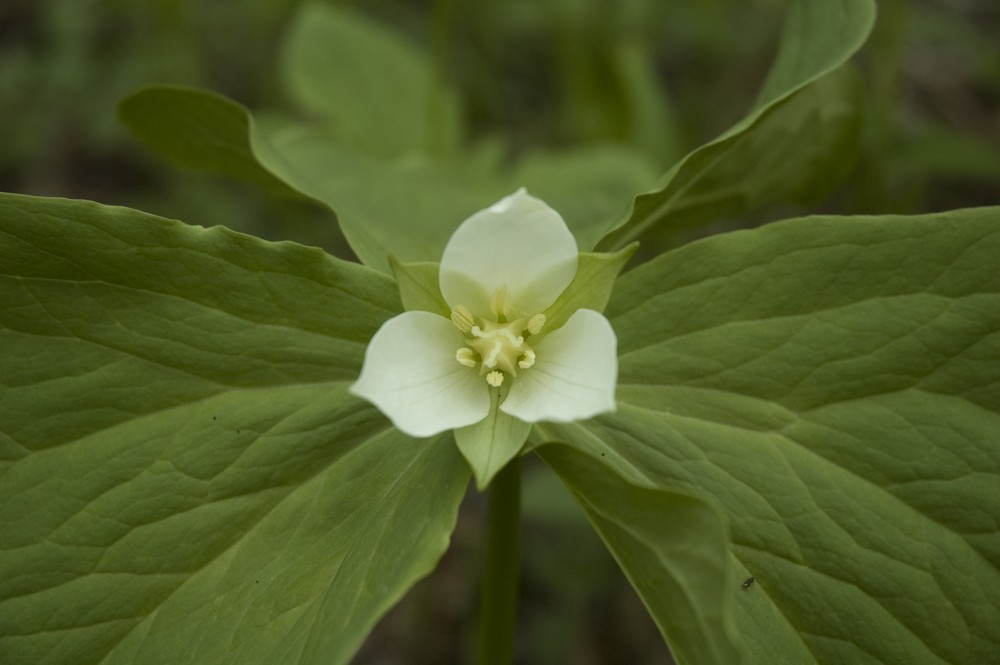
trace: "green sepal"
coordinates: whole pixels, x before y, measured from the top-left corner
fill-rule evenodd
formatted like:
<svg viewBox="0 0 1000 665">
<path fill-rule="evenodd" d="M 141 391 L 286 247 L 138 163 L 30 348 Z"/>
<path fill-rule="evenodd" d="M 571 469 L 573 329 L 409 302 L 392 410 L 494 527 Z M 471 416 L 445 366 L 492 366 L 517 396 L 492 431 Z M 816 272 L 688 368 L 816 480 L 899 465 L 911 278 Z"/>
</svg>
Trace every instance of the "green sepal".
<svg viewBox="0 0 1000 665">
<path fill-rule="evenodd" d="M 599 312 L 603 312 L 610 298 L 616 278 L 638 247 L 639 243 L 635 242 L 616 252 L 610 253 L 586 252 L 579 254 L 577 271 L 572 282 L 553 304 L 543 312 L 546 318 L 545 327 L 538 337 L 532 338 L 536 341 L 547 333 L 559 328 L 579 309 L 591 309 Z"/>
<path fill-rule="evenodd" d="M 440 264 L 436 262 L 423 262 L 403 263 L 390 255 L 389 260 L 390 266 L 399 286 L 400 295 L 405 311 L 426 311 L 446 317 L 450 317 L 451 310 L 441 294 L 439 283 L 439 272 Z"/>
<path fill-rule="evenodd" d="M 512 459 L 520 452 L 532 426 L 498 409 L 509 389 L 510 382 L 506 380 L 502 386 L 490 389 L 491 402 L 489 415 L 481 421 L 472 425 L 454 430 L 456 444 L 472 469 L 476 479 L 477 488 L 481 491 L 487 487 L 495 475 Z"/>
</svg>

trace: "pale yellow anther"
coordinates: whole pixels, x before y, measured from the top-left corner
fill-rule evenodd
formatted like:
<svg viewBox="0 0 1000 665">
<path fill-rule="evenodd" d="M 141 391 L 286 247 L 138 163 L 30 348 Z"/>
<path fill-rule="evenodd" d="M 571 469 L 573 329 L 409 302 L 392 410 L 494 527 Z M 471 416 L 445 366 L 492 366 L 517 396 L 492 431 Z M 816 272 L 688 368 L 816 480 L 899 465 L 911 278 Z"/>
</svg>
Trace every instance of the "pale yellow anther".
<svg viewBox="0 0 1000 665">
<path fill-rule="evenodd" d="M 461 347 L 456 352 L 456 360 L 461 364 L 468 367 L 475 367 L 477 363 L 474 358 L 474 353 L 469 347 Z"/>
<path fill-rule="evenodd" d="M 533 335 L 539 333 L 546 322 L 546 316 L 540 313 L 533 316 L 529 321 L 527 327 L 528 331 Z"/>
<path fill-rule="evenodd" d="M 461 332 L 466 334 L 470 332 L 474 324 L 474 318 L 470 311 L 465 306 L 459 305 L 452 310 L 450 319 L 453 323 Z"/>
<path fill-rule="evenodd" d="M 545 315 L 535 315 L 529 323 L 525 318 L 503 321 L 480 320 L 478 324 L 473 323 L 471 315 L 467 317 L 465 308 L 457 307 L 452 311 L 452 319 L 457 325 L 468 324 L 466 346 L 456 352 L 457 362 L 469 367 L 479 367 L 479 374 L 487 377 L 487 383 L 498 387 L 507 374 L 513 379 L 518 376 L 518 371 L 532 367 L 536 360 L 535 352 L 524 337 L 531 333 L 527 326 L 532 324 L 537 332 L 545 322 Z M 495 292 L 492 305 L 501 308 L 505 307 L 509 292 L 506 287 L 500 287 Z"/>
<path fill-rule="evenodd" d="M 509 311 L 510 289 L 505 285 L 499 287 L 495 290 L 491 300 L 491 310 L 496 315 L 498 320 L 504 320 L 508 318 Z"/>
</svg>

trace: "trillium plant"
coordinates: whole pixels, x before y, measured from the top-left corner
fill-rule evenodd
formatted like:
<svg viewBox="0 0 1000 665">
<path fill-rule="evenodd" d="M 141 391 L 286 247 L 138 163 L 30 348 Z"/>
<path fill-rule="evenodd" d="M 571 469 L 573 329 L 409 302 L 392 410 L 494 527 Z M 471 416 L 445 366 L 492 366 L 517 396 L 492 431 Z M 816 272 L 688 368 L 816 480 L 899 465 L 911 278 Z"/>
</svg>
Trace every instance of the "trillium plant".
<svg viewBox="0 0 1000 665">
<path fill-rule="evenodd" d="M 0 662 L 14 664 L 319 664 L 368 662 L 383 617 L 441 564 L 460 522 L 484 540 L 455 604 L 475 617 L 478 663 L 543 662 L 531 653 L 518 593 L 540 575 L 522 576 L 522 519 L 590 526 L 638 596 L 674 662 L 697 665 L 800 663 L 993 663 L 1000 654 L 1000 207 L 982 207 L 912 216 L 807 214 L 852 167 L 863 133 L 859 81 L 851 61 L 876 21 L 873 1 L 791 2 L 775 62 L 744 118 L 714 140 L 683 155 L 653 155 L 656 121 L 619 144 L 505 151 L 501 134 L 476 142 L 463 131 L 462 99 L 423 50 L 380 23 L 327 3 L 303 4 L 285 34 L 280 70 L 290 108 L 258 114 L 210 91 L 174 86 L 145 87 L 120 101 L 120 118 L 138 139 L 178 164 L 235 178 L 323 211 L 353 253 L 350 261 L 296 242 L 270 242 L 216 225 L 209 206 L 195 226 L 130 209 L 77 200 L 3 194 L 0 203 Z M 652 70 L 632 60 L 617 88 L 636 119 L 658 118 Z M 794 204 L 807 216 L 759 225 L 751 223 Z M 576 570 L 576 542 L 546 570 Z"/>
<path fill-rule="evenodd" d="M 555 331 L 546 313 L 569 286 L 578 270 L 578 249 L 572 234 L 558 213 L 522 189 L 464 221 L 445 247 L 440 269 L 440 291 L 451 312 L 447 318 L 423 311 L 406 312 L 387 321 L 371 339 L 359 380 L 350 390 L 379 407 L 401 431 L 420 438 L 498 418 L 497 410 L 524 423 L 544 421 L 569 422 L 613 410 L 617 367 L 616 337 L 606 317 L 592 309 L 578 309 Z M 510 451 L 515 455 L 529 428 L 516 426 L 523 434 Z M 465 437 L 468 430 L 461 429 L 455 436 Z"/>
</svg>

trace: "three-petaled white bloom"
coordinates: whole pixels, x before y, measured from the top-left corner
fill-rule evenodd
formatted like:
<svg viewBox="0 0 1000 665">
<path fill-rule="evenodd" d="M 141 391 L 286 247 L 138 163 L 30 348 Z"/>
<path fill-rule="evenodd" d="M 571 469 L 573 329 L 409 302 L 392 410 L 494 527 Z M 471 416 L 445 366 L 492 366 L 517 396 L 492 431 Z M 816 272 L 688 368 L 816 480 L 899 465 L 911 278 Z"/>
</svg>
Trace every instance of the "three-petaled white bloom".
<svg viewBox="0 0 1000 665">
<path fill-rule="evenodd" d="M 613 409 L 617 370 L 617 339 L 606 317 L 592 309 L 579 309 L 557 330 L 548 329 L 544 313 L 572 282 L 578 268 L 578 252 L 574 237 L 559 214 L 542 201 L 527 194 L 524 188 L 466 219 L 450 238 L 441 260 L 439 282 L 441 294 L 451 310 L 451 319 L 425 311 L 408 311 L 385 322 L 369 342 L 361 374 L 351 391 L 373 403 L 405 434 L 422 437 L 480 422 L 491 412 L 490 391 L 505 388 L 500 410 L 525 422 L 581 420 Z"/>
</svg>

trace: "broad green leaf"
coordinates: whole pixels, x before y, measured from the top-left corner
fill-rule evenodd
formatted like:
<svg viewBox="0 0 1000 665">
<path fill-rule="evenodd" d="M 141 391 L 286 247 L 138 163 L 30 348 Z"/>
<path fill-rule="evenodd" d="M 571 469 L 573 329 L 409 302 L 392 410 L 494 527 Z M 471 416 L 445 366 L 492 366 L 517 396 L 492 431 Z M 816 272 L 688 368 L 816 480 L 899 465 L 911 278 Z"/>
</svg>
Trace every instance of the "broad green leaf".
<svg viewBox="0 0 1000 665">
<path fill-rule="evenodd" d="M 584 308 L 603 312 L 611 295 L 615 281 L 622 269 L 639 246 L 635 243 L 615 253 L 580 253 L 577 272 L 569 286 L 545 312 L 546 322 L 541 334 L 560 328 L 578 309 Z"/>
<path fill-rule="evenodd" d="M 191 88 L 153 87 L 136 92 L 121 103 L 120 114 L 128 126 L 149 146 L 184 166 L 215 171 L 283 192 L 311 198 L 335 210 L 349 244 L 362 261 L 388 274 L 390 254 L 402 261 L 438 261 L 449 236 L 462 220 L 518 188 L 506 177 L 494 176 L 464 163 L 423 158 L 386 159 L 345 144 L 327 129 L 276 121 L 265 126 L 255 123 L 243 107 L 215 94 Z"/>
<path fill-rule="evenodd" d="M 561 212 L 582 245 L 592 245 L 625 206 L 633 193 L 653 180 L 651 166 L 633 151 L 604 147 L 532 155 L 514 170 L 503 170 L 475 153 L 444 159 L 414 156 L 392 160 L 343 143 L 329 128 L 283 122 L 255 123 L 244 107 L 215 94 L 191 88 L 153 86 L 135 93 L 121 102 L 120 113 L 127 125 L 149 146 L 184 166 L 215 171 L 258 184 L 280 193 L 311 198 L 335 211 L 349 244 L 364 263 L 389 274 L 389 255 L 403 262 L 438 261 L 450 235 L 465 218 L 524 186 Z"/>
<path fill-rule="evenodd" d="M 259 164 L 253 153 L 252 143 L 253 121 L 245 108 L 229 99 L 206 90 L 179 86 L 150 86 L 137 91 L 120 101 L 118 108 L 120 118 L 138 138 L 160 154 L 188 168 L 219 173 L 243 180 L 283 195 L 294 196 L 300 195 Z"/>
<path fill-rule="evenodd" d="M 363 262 L 384 272 L 390 272 L 389 255 L 401 262 L 439 261 L 450 235 L 465 218 L 513 192 L 505 182 L 455 161 L 436 161 L 428 158 L 386 159 L 343 145 L 327 131 L 301 125 L 286 125 L 258 138 L 254 145 L 261 163 L 283 180 L 334 209 L 351 247 Z"/>
<path fill-rule="evenodd" d="M 290 185 L 336 210 L 342 228 L 354 251 L 365 264 L 389 273 L 389 255 L 401 262 L 439 261 L 449 237 L 464 219 L 524 186 L 532 194 L 543 199 L 563 216 L 581 246 L 594 243 L 608 222 L 618 216 L 633 192 L 651 179 L 649 163 L 631 151 L 603 147 L 532 155 L 511 171 L 494 169 L 474 157 L 433 160 L 429 158 L 385 159 L 342 145 L 328 131 L 301 125 L 288 125 L 257 135 L 254 145 L 259 160 L 273 173 Z"/>
<path fill-rule="evenodd" d="M 585 510 L 590 520 L 649 609 L 679 663 L 732 665 L 745 661 L 731 613 L 738 585 L 729 562 L 728 535 L 724 521 L 718 510 L 705 501 L 689 494 L 637 485 L 612 472 L 599 461 L 561 445 L 546 445 L 537 452 L 557 473 Z"/>
<path fill-rule="evenodd" d="M 996 435 L 1000 422 L 1000 207 L 912 217 L 812 217 L 716 237 L 679 248 L 622 276 L 606 313 L 619 336 L 620 364 L 617 412 L 576 425 L 544 425 L 543 434 L 596 456 L 633 483 L 710 493 L 727 512 L 740 569 L 757 580 L 740 598 L 739 622 L 754 663 L 801 662 L 805 650 L 819 663 L 989 663 L 1000 650 L 1000 446 Z"/>
<path fill-rule="evenodd" d="M 844 67 L 818 80 L 774 111 L 762 117 L 754 128 L 735 136 L 721 151 L 701 150 L 691 155 L 669 186 L 675 195 L 666 211 L 669 226 L 650 236 L 648 250 L 664 250 L 681 244 L 684 239 L 682 232 L 743 215 L 782 202 L 805 204 L 819 200 L 841 181 L 856 160 L 860 146 L 862 125 L 859 80 L 853 68 Z"/>
<path fill-rule="evenodd" d="M 283 75 L 293 99 L 305 109 L 328 121 L 341 141 L 379 154 L 394 155 L 416 150 L 435 150 L 452 147 L 459 137 L 460 115 L 456 98 L 437 80 L 429 58 L 417 47 L 407 42 L 403 36 L 347 8 L 313 2 L 301 7 L 291 24 L 283 58 Z"/>
<path fill-rule="evenodd" d="M 521 451 L 531 429 L 531 425 L 501 411 L 498 407 L 509 390 L 510 382 L 498 389 L 490 389 L 491 404 L 489 415 L 481 421 L 472 425 L 454 430 L 455 440 L 459 449 L 471 467 L 480 491 L 486 489 L 496 474 Z"/>
<path fill-rule="evenodd" d="M 824 83 L 819 81 L 843 65 L 867 38 L 875 18 L 875 4 L 870 0 L 850 0 L 828 3 L 799 0 L 791 4 L 778 56 L 755 106 L 748 115 L 715 140 L 690 153 L 663 177 L 656 190 L 637 196 L 628 212 L 615 226 L 606 227 L 608 233 L 596 246 L 605 251 L 623 246 L 657 224 L 664 223 L 683 227 L 724 214 L 744 213 L 776 201 L 800 199 L 806 192 L 823 189 L 823 183 L 832 184 L 855 152 L 851 146 L 858 137 L 857 101 L 852 82 L 843 71 Z M 781 171 L 773 177 L 767 168 L 777 165 Z"/>
<path fill-rule="evenodd" d="M 445 301 L 441 293 L 439 282 L 440 264 L 435 262 L 401 263 L 390 256 L 390 266 L 397 281 L 404 310 L 410 311 L 419 310 L 438 314 L 447 318 L 451 317 L 451 309 Z"/>
<path fill-rule="evenodd" d="M 871 31 L 876 17 L 876 4 L 870 0 L 840 0 L 834 3 L 818 3 L 807 0 L 795 0 L 789 4 L 778 53 L 754 105 L 754 110 L 766 107 L 787 96 L 794 90 L 832 70 L 842 63 L 861 47 Z"/>
<path fill-rule="evenodd" d="M 204 230 L 129 210 L 82 202 L 3 195 L 0 202 L 0 404 L 0 654 L 10 663 L 343 663 L 349 659 L 375 621 L 420 577 L 429 572 L 445 549 L 470 474 L 448 437 L 419 442 L 400 435 L 374 408 L 348 394 L 370 334 L 400 307 L 394 283 L 379 273 L 292 243 L 271 244 L 217 227 Z"/>
<path fill-rule="evenodd" d="M 511 192 L 523 185 L 533 194 L 544 200 L 561 214 L 574 234 L 582 251 L 591 250 L 604 235 L 611 224 L 626 211 L 636 192 L 648 189 L 656 183 L 662 172 L 640 152 L 623 146 L 599 144 L 551 152 L 538 151 L 527 154 L 508 177 Z"/>
</svg>

